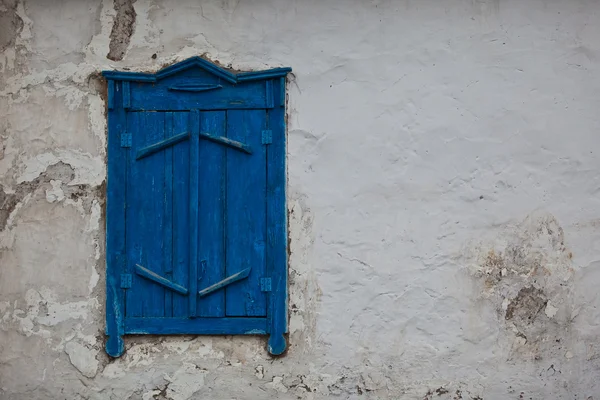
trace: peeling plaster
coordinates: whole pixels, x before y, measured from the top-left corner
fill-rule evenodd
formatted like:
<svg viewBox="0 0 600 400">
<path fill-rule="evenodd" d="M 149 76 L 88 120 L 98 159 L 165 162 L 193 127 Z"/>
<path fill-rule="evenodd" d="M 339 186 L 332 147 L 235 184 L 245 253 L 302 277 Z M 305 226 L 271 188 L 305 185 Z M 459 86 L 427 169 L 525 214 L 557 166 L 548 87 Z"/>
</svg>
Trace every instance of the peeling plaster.
<svg viewBox="0 0 600 400">
<path fill-rule="evenodd" d="M 15 301 L 11 310 L 10 308 L 3 313 L 2 320 L 8 323 L 14 323 L 17 325 L 19 332 L 26 336 L 37 335 L 41 336 L 47 339 L 51 338 L 51 331 L 45 328 L 55 326 L 66 321 L 79 319 L 85 320 L 93 310 L 100 306 L 95 298 L 86 301 L 62 303 L 58 302 L 55 294 L 48 288 L 42 288 L 39 292 L 33 289 L 28 290 L 25 295 L 24 304 L 17 301 Z"/>
<path fill-rule="evenodd" d="M 65 351 L 68 355 L 70 360 L 74 367 L 78 369 L 86 378 L 94 378 L 96 374 L 98 366 L 98 362 L 95 357 L 97 351 L 91 350 L 79 343 L 73 341 L 66 344 Z"/>
<path fill-rule="evenodd" d="M 112 30 L 110 34 L 110 49 L 107 58 L 114 61 L 121 61 L 123 58 L 128 47 L 135 28 L 136 18 L 136 12 L 134 6 L 135 0 L 114 0 L 114 6 L 116 13 L 113 24 Z"/>
<path fill-rule="evenodd" d="M 17 0 L 3 0 L 0 4 L 0 52 L 3 52 L 11 46 L 14 46 L 15 40 L 19 35 L 21 30 L 23 29 L 23 21 L 17 13 Z"/>
<path fill-rule="evenodd" d="M 89 184 L 93 186 L 98 186 L 105 180 L 105 167 L 103 158 L 99 157 L 93 157 L 89 154 L 81 153 L 74 151 L 62 151 L 57 151 L 58 154 L 48 153 L 39 154 L 31 158 L 23 161 L 23 167 L 19 167 L 24 171 L 16 179 L 17 183 L 30 182 L 37 178 L 44 171 L 51 165 L 62 163 L 73 166 L 75 177 L 68 183 L 72 185 Z"/>
<path fill-rule="evenodd" d="M 207 371 L 192 363 L 184 363 L 182 367 L 174 373 L 172 377 L 165 376 L 165 379 L 169 382 L 166 387 L 166 397 L 175 400 L 186 400 L 192 398 L 205 384 L 205 376 L 208 371 Z"/>
<path fill-rule="evenodd" d="M 274 390 L 277 392 L 283 393 L 287 393 L 289 391 L 288 390 L 287 386 L 283 384 L 283 377 L 279 376 L 276 376 L 272 378 L 272 382 L 266 384 L 265 386 Z"/>
</svg>

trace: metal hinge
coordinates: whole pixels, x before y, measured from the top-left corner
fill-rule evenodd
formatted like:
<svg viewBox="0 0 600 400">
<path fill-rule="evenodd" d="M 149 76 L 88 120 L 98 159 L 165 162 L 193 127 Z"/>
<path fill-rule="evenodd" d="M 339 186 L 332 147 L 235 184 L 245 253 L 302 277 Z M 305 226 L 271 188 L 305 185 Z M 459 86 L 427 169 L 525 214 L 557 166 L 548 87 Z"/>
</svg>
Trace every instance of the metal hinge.
<svg viewBox="0 0 600 400">
<path fill-rule="evenodd" d="M 122 133 L 121 136 L 121 147 L 128 148 L 130 148 L 132 144 L 132 134 L 130 133 Z"/>
<path fill-rule="evenodd" d="M 271 278 L 261 278 L 260 280 L 260 284 L 261 292 L 271 292 L 272 288 L 272 283 Z"/>
<path fill-rule="evenodd" d="M 262 144 L 271 144 L 272 142 L 272 131 L 270 130 L 263 130 L 262 133 Z"/>
<path fill-rule="evenodd" d="M 132 282 L 132 275 L 130 274 L 121 274 L 121 278 L 120 287 L 124 289 L 126 289 L 131 288 Z"/>
</svg>

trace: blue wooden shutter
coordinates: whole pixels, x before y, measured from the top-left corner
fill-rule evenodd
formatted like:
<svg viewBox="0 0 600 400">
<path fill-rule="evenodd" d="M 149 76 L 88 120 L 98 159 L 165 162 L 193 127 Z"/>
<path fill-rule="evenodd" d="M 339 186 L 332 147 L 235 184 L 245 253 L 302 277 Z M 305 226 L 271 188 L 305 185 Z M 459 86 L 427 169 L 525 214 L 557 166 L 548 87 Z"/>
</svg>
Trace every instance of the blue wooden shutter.
<svg viewBox="0 0 600 400">
<path fill-rule="evenodd" d="M 253 73 L 232 74 L 200 58 L 192 58 L 153 74 L 104 71 L 108 81 L 109 123 L 107 213 L 107 351 L 113 357 L 124 352 L 123 334 L 270 334 L 269 352 L 280 355 L 286 347 L 284 335 L 287 329 L 287 266 L 285 190 L 285 129 L 284 124 L 285 76 L 289 70 L 284 68 Z"/>
</svg>

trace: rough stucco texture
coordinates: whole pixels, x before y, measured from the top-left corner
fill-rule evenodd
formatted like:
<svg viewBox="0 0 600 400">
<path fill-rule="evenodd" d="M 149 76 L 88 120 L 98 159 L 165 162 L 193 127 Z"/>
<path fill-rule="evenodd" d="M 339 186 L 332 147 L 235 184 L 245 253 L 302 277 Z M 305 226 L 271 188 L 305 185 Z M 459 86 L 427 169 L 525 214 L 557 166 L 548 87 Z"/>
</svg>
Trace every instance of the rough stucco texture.
<svg viewBox="0 0 600 400">
<path fill-rule="evenodd" d="M 0 15 L 0 399 L 318 399 L 330 396 L 347 399 L 600 399 L 600 158 L 600 24 L 599 1 L 462 1 L 179 1 L 176 6 L 167 1 L 1 1 Z M 156 70 L 165 64 L 201 54 L 242 71 L 290 65 L 288 116 L 288 196 L 290 248 L 290 348 L 286 357 L 269 358 L 263 337 L 127 337 L 127 354 L 110 360 L 104 352 L 104 193 L 106 149 L 105 85 L 97 73 L 104 69 Z"/>
</svg>

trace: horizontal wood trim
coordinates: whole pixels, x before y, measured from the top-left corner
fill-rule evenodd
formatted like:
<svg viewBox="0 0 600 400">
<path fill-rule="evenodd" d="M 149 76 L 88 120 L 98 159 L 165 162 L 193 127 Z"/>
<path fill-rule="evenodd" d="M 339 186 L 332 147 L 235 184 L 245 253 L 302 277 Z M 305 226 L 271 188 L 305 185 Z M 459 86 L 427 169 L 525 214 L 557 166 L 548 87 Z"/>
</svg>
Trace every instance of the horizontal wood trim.
<svg viewBox="0 0 600 400">
<path fill-rule="evenodd" d="M 194 83 L 190 82 L 188 83 L 181 83 L 169 86 L 169 90 L 174 91 L 197 92 L 201 92 L 215 90 L 220 89 L 224 86 L 216 84 Z"/>
<path fill-rule="evenodd" d="M 204 334 L 217 335 L 223 334 L 226 335 L 262 335 L 268 333 L 268 329 L 267 318 L 251 318 L 245 317 L 231 318 L 148 318 L 138 317 L 140 318 L 125 318 L 124 324 L 126 334 L 191 334 L 200 335 Z"/>
<path fill-rule="evenodd" d="M 243 72 L 233 73 L 211 62 L 196 56 L 185 60 L 165 68 L 155 73 L 134 72 L 122 71 L 102 71 L 102 75 L 108 79 L 115 80 L 145 82 L 154 82 L 194 67 L 200 68 L 232 84 L 239 82 L 262 80 L 277 77 L 286 76 L 292 69 L 288 67 L 276 68 L 260 71 Z"/>
<path fill-rule="evenodd" d="M 261 82 L 246 82 L 235 85 L 219 84 L 221 88 L 217 90 L 199 91 L 188 91 L 172 90 L 173 87 L 189 84 L 189 79 L 200 79 L 196 77 L 177 76 L 170 78 L 163 82 L 152 84 L 132 82 L 130 86 L 130 97 L 129 108 L 133 110 L 154 111 L 164 110 L 177 111 L 188 111 L 193 109 L 204 110 L 237 109 L 261 109 L 268 108 L 266 85 Z M 207 81 L 206 85 L 212 85 L 217 83 Z"/>
</svg>

